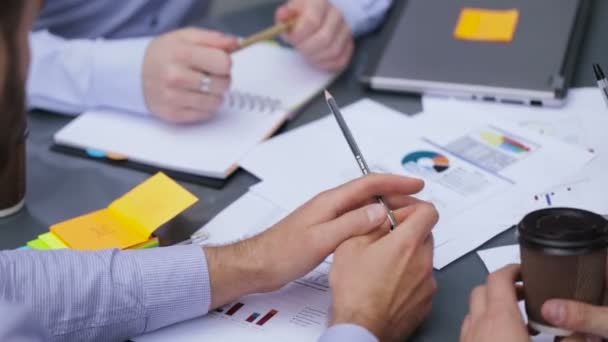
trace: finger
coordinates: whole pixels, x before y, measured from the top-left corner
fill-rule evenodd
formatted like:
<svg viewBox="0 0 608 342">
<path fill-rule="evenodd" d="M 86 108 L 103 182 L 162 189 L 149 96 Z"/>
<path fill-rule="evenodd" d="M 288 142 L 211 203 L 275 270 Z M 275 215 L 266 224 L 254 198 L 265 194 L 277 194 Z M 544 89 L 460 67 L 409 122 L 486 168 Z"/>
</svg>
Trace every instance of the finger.
<svg viewBox="0 0 608 342">
<path fill-rule="evenodd" d="M 423 203 L 412 206 L 413 210 L 402 223 L 395 228 L 392 233 L 384 237 L 381 242 L 385 244 L 387 250 L 391 250 L 397 253 L 404 253 L 402 251 L 413 250 L 422 245 L 431 233 L 432 229 L 438 220 L 438 214 L 435 208 L 431 204 Z"/>
<path fill-rule="evenodd" d="M 200 73 L 205 73 L 213 75 L 226 77 L 230 76 L 232 67 L 232 60 L 229 54 L 221 49 L 199 46 L 190 44 L 176 53 L 176 63 Z"/>
<path fill-rule="evenodd" d="M 300 7 L 291 7 L 295 10 L 299 12 L 298 19 L 297 19 L 293 28 L 287 35 L 287 39 L 294 45 L 298 45 L 313 35 L 321 29 L 326 19 L 328 5 L 324 0 L 319 2 L 310 2 L 305 8 L 302 2 Z"/>
<path fill-rule="evenodd" d="M 182 36 L 183 41 L 192 44 L 205 47 L 209 47 L 219 49 L 226 51 L 230 51 L 238 46 L 238 38 L 220 32 L 200 29 L 196 28 L 187 28 L 182 31 Z"/>
<path fill-rule="evenodd" d="M 423 180 L 393 175 L 386 175 L 372 174 L 352 181 L 331 190 L 324 192 L 314 199 L 311 203 L 322 208 L 324 212 L 328 212 L 331 217 L 324 219 L 329 219 L 337 217 L 344 213 L 360 206 L 377 196 L 406 195 L 410 195 L 419 192 L 424 186 Z"/>
<path fill-rule="evenodd" d="M 487 283 L 489 300 L 490 303 L 500 306 L 507 305 L 517 306 L 518 301 L 515 288 L 515 283 L 520 277 L 520 265 L 509 265 L 489 275 Z"/>
<path fill-rule="evenodd" d="M 231 83 L 231 79 L 227 77 L 222 77 L 206 75 L 188 68 L 180 67 L 169 69 L 167 76 L 167 86 L 173 88 L 178 88 L 193 91 L 200 91 L 202 81 L 204 77 L 211 77 L 211 86 L 209 90 L 209 93 L 216 95 L 222 96 L 227 93 L 230 88 Z"/>
<path fill-rule="evenodd" d="M 296 45 L 297 49 L 302 52 L 306 56 L 312 56 L 320 54 L 329 49 L 330 45 L 336 41 L 337 35 L 340 31 L 340 24 L 342 24 L 342 17 L 339 11 L 332 7 L 328 12 L 326 17 L 320 29 L 313 34 Z"/>
<path fill-rule="evenodd" d="M 319 49 L 309 57 L 316 64 L 323 65 L 335 63 L 339 60 L 341 56 L 347 52 L 348 46 L 352 39 L 352 34 L 350 28 L 342 18 L 341 14 L 338 14 L 340 19 L 337 30 L 331 43 L 326 49 Z"/>
<path fill-rule="evenodd" d="M 398 223 L 400 223 L 404 221 L 409 215 L 415 211 L 415 208 L 412 206 L 408 206 L 395 210 L 393 210 L 393 215 Z M 387 215 L 386 219 L 381 226 L 381 227 L 387 229 L 385 230 L 390 230 L 391 226 L 391 223 Z"/>
<path fill-rule="evenodd" d="M 486 310 L 487 302 L 487 288 L 484 286 L 476 286 L 471 293 L 469 308 L 471 319 L 474 322 L 484 315 Z"/>
<path fill-rule="evenodd" d="M 466 336 L 467 338 L 468 334 L 470 327 L 471 323 L 471 319 L 470 314 L 469 315 L 468 313 L 463 322 L 460 335 L 460 341 L 466 341 Z"/>
<path fill-rule="evenodd" d="M 378 228 L 385 221 L 387 214 L 386 208 L 379 204 L 372 204 L 349 212 L 331 221 L 320 224 L 314 227 L 311 231 L 313 235 L 314 243 L 310 245 L 319 247 L 324 251 L 332 251 L 336 249 L 338 245 L 355 236 L 364 235 Z"/>
<path fill-rule="evenodd" d="M 409 195 L 394 195 L 392 196 L 385 196 L 384 198 L 385 202 L 389 208 L 394 209 L 398 209 L 417 204 L 425 202 Z M 375 201 L 375 199 L 371 201 Z"/>
<path fill-rule="evenodd" d="M 183 109 L 187 109 L 196 110 L 200 112 L 211 113 L 216 111 L 221 106 L 223 99 L 218 96 L 196 92 L 170 90 L 164 99 L 165 104 L 168 108 L 172 108 L 173 113 Z"/>
<path fill-rule="evenodd" d="M 348 45 L 346 51 L 343 55 L 332 61 L 324 62 L 318 65 L 322 70 L 333 71 L 338 71 L 345 68 L 348 65 L 352 58 L 354 50 L 354 43 L 351 41 Z"/>
<path fill-rule="evenodd" d="M 198 110 L 195 110 L 184 108 L 157 115 L 165 121 L 178 124 L 188 124 L 200 122 L 207 120 L 213 115 L 207 112 L 202 112 Z"/>
<path fill-rule="evenodd" d="M 282 23 L 287 21 L 298 16 L 298 10 L 291 5 L 289 4 L 285 4 L 287 5 L 280 6 L 277 10 L 275 14 L 275 20 L 277 23 Z"/>
<path fill-rule="evenodd" d="M 595 306 L 584 303 L 566 300 L 549 300 L 543 304 L 542 309 L 543 316 L 549 323 L 567 330 L 575 331 L 593 335 L 608 337 L 608 308 Z"/>
</svg>

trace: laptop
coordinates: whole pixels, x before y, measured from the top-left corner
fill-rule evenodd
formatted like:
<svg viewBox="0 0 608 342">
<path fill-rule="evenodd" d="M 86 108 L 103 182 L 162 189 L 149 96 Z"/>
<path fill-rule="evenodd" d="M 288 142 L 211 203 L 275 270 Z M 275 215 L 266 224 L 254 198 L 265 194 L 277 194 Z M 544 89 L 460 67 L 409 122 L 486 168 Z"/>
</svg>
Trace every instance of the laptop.
<svg viewBox="0 0 608 342">
<path fill-rule="evenodd" d="M 384 45 L 366 68 L 362 79 L 371 89 L 424 94 L 432 94 L 481 100 L 544 106 L 560 106 L 565 98 L 590 12 L 590 0 L 409 0 L 398 4 L 393 10 L 392 16 L 384 35 Z M 498 31 L 511 28 L 511 35 L 492 37 L 496 32 L 496 24 Z M 463 29 L 474 36 L 459 35 Z M 473 24 L 462 21 L 473 17 Z M 485 19 L 478 19 L 488 13 L 490 17 Z M 491 39 L 483 39 L 489 33 Z M 476 33 L 471 27 L 479 29 Z"/>
</svg>

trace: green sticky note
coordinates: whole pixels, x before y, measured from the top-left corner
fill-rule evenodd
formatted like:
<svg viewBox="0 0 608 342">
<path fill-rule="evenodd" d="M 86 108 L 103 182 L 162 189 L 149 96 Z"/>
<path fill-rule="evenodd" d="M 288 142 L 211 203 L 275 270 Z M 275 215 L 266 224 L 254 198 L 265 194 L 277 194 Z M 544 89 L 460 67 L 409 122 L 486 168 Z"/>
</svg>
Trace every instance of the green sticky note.
<svg viewBox="0 0 608 342">
<path fill-rule="evenodd" d="M 41 250 L 49 250 L 50 248 L 46 243 L 39 239 L 34 239 L 36 240 L 29 241 L 27 244 L 27 246 L 31 247 L 32 249 Z"/>
<path fill-rule="evenodd" d="M 42 241 L 47 245 L 48 245 L 50 249 L 61 249 L 68 248 L 68 246 L 55 235 L 51 232 L 48 232 L 39 236 L 38 235 L 38 239 Z"/>
</svg>

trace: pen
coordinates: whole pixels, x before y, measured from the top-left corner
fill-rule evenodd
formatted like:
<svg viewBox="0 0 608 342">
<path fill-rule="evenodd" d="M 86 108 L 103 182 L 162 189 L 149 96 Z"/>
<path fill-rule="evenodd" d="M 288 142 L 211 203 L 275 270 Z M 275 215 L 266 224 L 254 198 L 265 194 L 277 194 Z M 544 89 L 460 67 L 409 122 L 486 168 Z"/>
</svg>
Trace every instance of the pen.
<svg viewBox="0 0 608 342">
<path fill-rule="evenodd" d="M 602 69 L 599 64 L 594 64 L 593 67 L 597 82 L 597 84 L 599 88 L 602 93 L 602 97 L 603 97 L 606 104 L 608 107 L 608 81 L 605 76 Z"/>
<path fill-rule="evenodd" d="M 275 38 L 275 37 L 288 31 L 292 28 L 295 23 L 295 19 L 293 19 L 282 23 L 280 23 L 274 26 L 267 29 L 263 30 L 248 37 L 240 39 L 239 44 L 232 52 L 235 52 L 254 44 L 265 40 L 269 40 Z"/>
<path fill-rule="evenodd" d="M 325 89 L 325 95 L 327 103 L 331 110 L 347 142 L 352 152 L 363 175 L 367 175 L 371 173 L 367 164 L 360 150 L 337 105 L 332 95 Z M 387 209 L 387 214 L 392 230 L 397 226 L 397 222 L 392 211 L 387 205 L 382 196 L 377 196 L 376 200 Z"/>
</svg>

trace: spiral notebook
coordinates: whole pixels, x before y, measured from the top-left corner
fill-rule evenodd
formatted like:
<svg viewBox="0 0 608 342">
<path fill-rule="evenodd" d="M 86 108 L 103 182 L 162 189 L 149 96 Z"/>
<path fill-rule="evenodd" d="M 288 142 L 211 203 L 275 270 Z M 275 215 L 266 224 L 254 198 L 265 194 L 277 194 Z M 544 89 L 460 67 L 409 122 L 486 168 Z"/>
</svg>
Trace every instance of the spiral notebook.
<svg viewBox="0 0 608 342">
<path fill-rule="evenodd" d="M 226 97 L 222 108 L 208 121 L 194 125 L 179 125 L 163 122 L 150 115 L 139 115 L 106 110 L 89 111 L 79 116 L 54 135 L 54 149 L 151 171 L 164 171 L 177 178 L 220 186 L 222 182 L 237 169 L 239 160 L 258 143 L 269 137 L 294 113 L 323 89 L 334 79 L 335 75 L 317 70 L 306 62 L 296 51 L 270 43 L 261 43 L 233 54 L 233 71 L 231 91 Z M 209 183 L 209 177 L 217 181 Z"/>
</svg>

